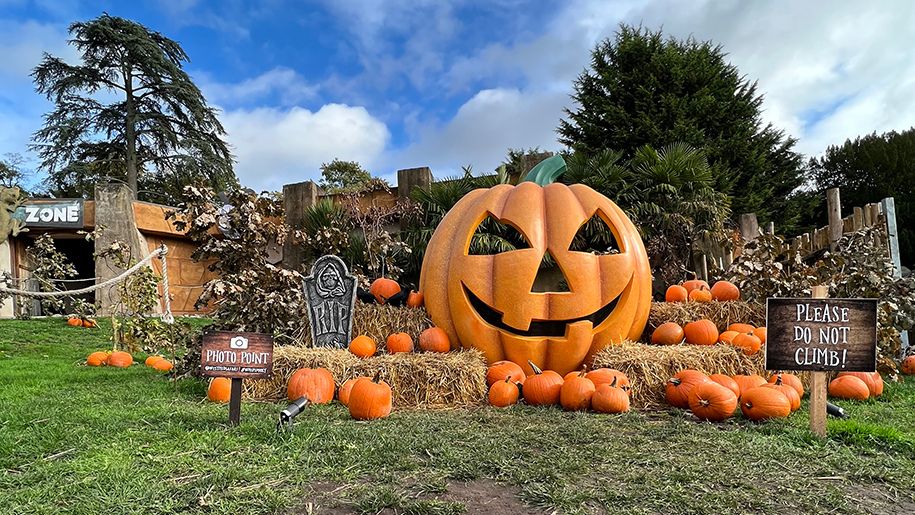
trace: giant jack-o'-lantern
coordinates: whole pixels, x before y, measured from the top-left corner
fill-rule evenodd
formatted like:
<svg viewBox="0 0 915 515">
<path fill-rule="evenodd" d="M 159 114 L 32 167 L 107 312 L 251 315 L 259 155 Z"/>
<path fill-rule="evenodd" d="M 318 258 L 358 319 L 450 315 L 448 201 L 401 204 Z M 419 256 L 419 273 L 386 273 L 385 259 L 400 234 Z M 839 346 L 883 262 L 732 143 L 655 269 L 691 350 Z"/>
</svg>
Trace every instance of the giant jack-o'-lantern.
<svg viewBox="0 0 915 515">
<path fill-rule="evenodd" d="M 420 287 L 433 322 L 447 332 L 453 344 L 480 349 L 490 363 L 502 360 L 514 361 L 531 373 L 528 360 L 540 367 L 564 374 L 580 368 L 598 350 L 625 339 L 638 339 L 644 328 L 651 304 L 651 274 L 647 255 L 636 227 L 612 201 L 583 184 L 566 185 L 553 182 L 566 168 L 558 155 L 540 164 L 517 187 L 506 184 L 472 191 L 459 201 L 442 220 L 428 244 L 422 268 Z M 521 235 L 527 247 L 484 256 L 470 252 L 472 237 L 483 222 L 509 227 Z M 615 252 L 602 254 L 571 249 L 578 233 L 589 223 L 603 224 L 615 241 Z M 534 285 L 546 253 L 562 273 L 566 288 L 544 291 Z"/>
</svg>

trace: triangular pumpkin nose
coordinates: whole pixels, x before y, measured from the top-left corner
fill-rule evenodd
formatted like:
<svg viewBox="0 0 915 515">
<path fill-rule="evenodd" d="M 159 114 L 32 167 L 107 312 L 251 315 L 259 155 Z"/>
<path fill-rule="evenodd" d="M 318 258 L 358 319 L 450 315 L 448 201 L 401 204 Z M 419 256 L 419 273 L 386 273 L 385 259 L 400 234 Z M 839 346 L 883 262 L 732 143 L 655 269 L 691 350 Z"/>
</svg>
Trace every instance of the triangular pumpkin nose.
<svg viewBox="0 0 915 515">
<path fill-rule="evenodd" d="M 570 292 L 567 278 L 548 250 L 545 254 L 537 273 L 531 291 L 535 293 L 560 292 Z"/>
</svg>

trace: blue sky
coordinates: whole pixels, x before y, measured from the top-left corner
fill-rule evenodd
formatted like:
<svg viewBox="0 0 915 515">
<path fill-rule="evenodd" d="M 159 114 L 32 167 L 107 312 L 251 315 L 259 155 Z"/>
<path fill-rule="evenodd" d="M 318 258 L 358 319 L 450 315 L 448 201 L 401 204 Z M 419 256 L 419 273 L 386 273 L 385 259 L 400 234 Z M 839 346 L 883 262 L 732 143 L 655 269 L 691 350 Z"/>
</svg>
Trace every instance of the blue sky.
<svg viewBox="0 0 915 515">
<path fill-rule="evenodd" d="M 212 104 L 218 106 L 237 160 L 237 173 L 244 184 L 259 189 L 278 189 L 285 183 L 317 178 L 320 163 L 336 158 L 358 160 L 378 175 L 391 178 L 397 169 L 426 165 L 439 177 L 456 174 L 464 164 L 480 171 L 495 168 L 509 147 L 558 148 L 554 130 L 569 100 L 572 80 L 588 64 L 589 50 L 624 22 L 659 28 L 676 37 L 693 36 L 722 43 L 731 60 L 765 93 L 765 118 L 799 139 L 798 149 L 810 155 L 854 135 L 915 126 L 915 54 L 910 43 L 915 37 L 915 2 L 880 2 L 877 7 L 853 2 L 788 2 L 676 2 L 672 0 L 503 0 L 471 1 L 421 0 L 207 1 L 199 0 L 108 2 L 0 0 L 0 153 L 17 152 L 32 160 L 26 146 L 50 105 L 34 92 L 28 73 L 45 51 L 73 60 L 76 53 L 66 44 L 68 23 L 107 13 L 134 19 L 180 42 L 192 59 L 186 67 Z"/>
</svg>

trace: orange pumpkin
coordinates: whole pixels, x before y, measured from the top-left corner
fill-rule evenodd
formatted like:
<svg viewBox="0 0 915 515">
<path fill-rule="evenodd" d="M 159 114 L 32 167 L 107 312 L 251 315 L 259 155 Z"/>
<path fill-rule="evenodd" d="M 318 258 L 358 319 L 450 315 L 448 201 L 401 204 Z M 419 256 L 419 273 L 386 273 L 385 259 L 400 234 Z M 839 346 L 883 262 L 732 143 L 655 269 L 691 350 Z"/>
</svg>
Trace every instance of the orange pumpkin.
<svg viewBox="0 0 915 515">
<path fill-rule="evenodd" d="M 868 400 L 870 393 L 867 384 L 859 378 L 854 376 L 843 376 L 837 378 L 830 382 L 828 389 L 829 396 L 842 399 L 857 400 Z"/>
<path fill-rule="evenodd" d="M 749 324 L 741 323 L 733 323 L 728 326 L 727 331 L 735 331 L 739 333 L 748 333 L 754 331 L 755 327 Z"/>
<path fill-rule="evenodd" d="M 884 382 L 879 372 L 840 372 L 837 377 L 848 376 L 853 376 L 862 380 L 868 387 L 870 397 L 877 397 L 882 395 L 884 388 Z"/>
<path fill-rule="evenodd" d="M 738 402 L 737 397 L 732 390 L 713 381 L 705 381 L 694 386 L 688 395 L 688 406 L 695 416 L 701 420 L 719 422 L 731 417 L 736 410 Z"/>
<path fill-rule="evenodd" d="M 77 327 L 81 327 L 82 325 L 82 321 L 80 318 L 76 317 L 72 317 L 67 320 L 67 324 L 70 326 Z"/>
<path fill-rule="evenodd" d="M 915 355 L 911 355 L 904 358 L 902 362 L 900 367 L 900 371 L 905 375 L 915 375 Z"/>
<path fill-rule="evenodd" d="M 799 398 L 803 398 L 805 392 L 802 381 L 796 375 L 788 373 L 783 373 L 781 374 L 773 374 L 768 381 L 770 383 L 776 383 L 780 379 L 785 384 L 794 388 L 797 393 Z"/>
<path fill-rule="evenodd" d="M 526 379 L 526 375 L 521 367 L 516 363 L 509 361 L 500 361 L 490 365 L 487 371 L 487 383 L 489 387 L 495 383 L 505 379 L 507 376 L 511 376 L 514 383 L 523 383 Z"/>
<path fill-rule="evenodd" d="M 504 381 L 497 381 L 492 384 L 489 389 L 488 398 L 490 405 L 497 407 L 505 407 L 516 404 L 518 402 L 520 394 L 518 383 L 513 381 L 511 375 L 508 375 Z"/>
<path fill-rule="evenodd" d="M 152 367 L 155 363 L 156 362 L 165 358 L 159 355 L 153 355 L 149 356 L 145 359 L 144 364 L 149 367 Z"/>
<path fill-rule="evenodd" d="M 422 293 L 410 290 L 412 291 L 408 295 L 406 303 L 408 307 L 413 308 L 418 308 L 424 306 L 424 297 Z"/>
<path fill-rule="evenodd" d="M 707 303 L 712 301 L 712 295 L 710 291 L 705 287 L 700 287 L 689 292 L 689 300 L 695 302 L 703 303 Z"/>
<path fill-rule="evenodd" d="M 109 355 L 106 352 L 98 351 L 92 353 L 87 357 L 86 364 L 89 366 L 101 366 L 107 364 L 107 360 Z"/>
<path fill-rule="evenodd" d="M 215 377 L 210 380 L 207 392 L 207 397 L 209 401 L 220 403 L 227 403 L 230 401 L 231 393 L 231 381 L 229 378 L 221 377 Z"/>
<path fill-rule="evenodd" d="M 564 410 L 571 411 L 585 411 L 589 409 L 591 404 L 591 398 L 595 392 L 596 388 L 593 382 L 585 376 L 585 372 L 583 371 L 564 381 L 560 389 L 560 403 Z"/>
<path fill-rule="evenodd" d="M 796 391 L 793 387 L 784 383 L 779 379 L 774 383 L 765 383 L 762 387 L 775 389 L 783 394 L 789 401 L 792 413 L 801 407 L 801 400 Z"/>
<path fill-rule="evenodd" d="M 110 366 L 121 368 L 125 368 L 130 367 L 133 363 L 133 359 L 132 355 L 126 352 L 122 351 L 117 351 L 108 356 L 107 363 Z"/>
<path fill-rule="evenodd" d="M 639 339 L 647 320 L 651 304 L 651 270 L 639 232 L 622 210 L 607 198 L 583 184 L 542 184 L 526 181 L 514 186 L 505 184 L 473 191 L 460 200 L 444 217 L 427 246 L 419 285 L 427 300 L 426 308 L 435 324 L 443 328 L 457 345 L 481 349 L 489 363 L 507 359 L 523 365 L 530 360 L 542 369 L 551 369 L 562 375 L 578 369 L 598 351 L 615 342 Z M 507 226 L 525 240 L 528 247 L 491 255 L 471 255 L 470 246 L 474 231 L 487 219 L 493 224 Z M 589 220 L 604 226 L 613 235 L 618 252 L 603 254 L 574 251 L 569 245 Z M 569 291 L 536 291 L 534 284 L 544 257 L 548 253 L 563 275 Z M 545 166 L 559 162 L 554 156 Z"/>
<path fill-rule="evenodd" d="M 450 351 L 451 348 L 450 339 L 447 333 L 441 327 L 434 327 L 424 330 L 419 337 L 419 345 L 422 350 L 426 352 L 435 352 L 444 353 Z"/>
<path fill-rule="evenodd" d="M 767 340 L 767 329 L 765 326 L 761 326 L 754 329 L 752 333 L 760 339 L 762 345 L 765 345 Z"/>
<path fill-rule="evenodd" d="M 83 320 L 82 321 L 82 326 L 85 328 L 93 328 L 97 327 L 97 325 L 96 321 L 89 319 L 85 319 Z"/>
<path fill-rule="evenodd" d="M 729 345 L 733 343 L 734 338 L 740 334 L 742 334 L 738 332 L 729 330 L 722 332 L 719 336 L 719 343 L 729 344 Z"/>
<path fill-rule="evenodd" d="M 718 301 L 732 301 L 740 299 L 740 292 L 737 286 L 730 282 L 722 280 L 716 282 L 711 289 L 712 298 Z"/>
<path fill-rule="evenodd" d="M 564 382 L 563 377 L 556 372 L 551 370 L 544 371 L 531 362 L 529 364 L 533 371 L 533 375 L 529 375 L 525 381 L 522 390 L 523 396 L 527 404 L 535 406 L 558 404 L 560 401 L 561 389 Z"/>
<path fill-rule="evenodd" d="M 709 285 L 706 281 L 695 278 L 690 280 L 683 282 L 682 286 L 686 289 L 688 293 L 694 290 L 702 288 L 709 289 Z"/>
<path fill-rule="evenodd" d="M 672 285 L 668 287 L 665 293 L 665 301 L 670 303 L 681 302 L 685 302 L 688 300 L 689 292 L 683 286 L 677 285 Z"/>
<path fill-rule="evenodd" d="M 754 355 L 760 351 L 761 347 L 761 340 L 755 336 L 753 332 L 747 333 L 740 333 L 732 339 L 732 345 L 741 349 L 748 356 Z"/>
<path fill-rule="evenodd" d="M 287 396 L 290 402 L 304 396 L 311 402 L 317 404 L 325 404 L 331 402 L 334 397 L 335 384 L 332 373 L 328 370 L 324 368 L 302 368 L 294 372 L 288 381 L 287 390 Z"/>
<path fill-rule="evenodd" d="M 694 370 L 687 369 L 679 372 L 669 379 L 665 388 L 665 397 L 667 402 L 672 406 L 685 409 L 689 407 L 689 394 L 696 385 L 709 381 L 709 379 L 704 373 Z"/>
<path fill-rule="evenodd" d="M 740 388 L 736 381 L 732 378 L 724 374 L 713 374 L 709 375 L 709 379 L 714 382 L 729 389 L 738 397 L 740 393 Z"/>
<path fill-rule="evenodd" d="M 631 384 L 629 379 L 626 374 L 618 370 L 609 368 L 599 368 L 587 372 L 585 377 L 589 379 L 594 383 L 596 387 L 605 384 L 612 384 L 617 388 L 622 390 L 631 396 Z"/>
<path fill-rule="evenodd" d="M 362 378 L 358 379 L 353 386 L 348 399 L 348 406 L 351 417 L 357 420 L 372 420 L 387 417 L 392 411 L 392 391 L 390 386 L 376 376 L 374 379 Z"/>
<path fill-rule="evenodd" d="M 775 418 L 784 418 L 789 416 L 791 412 L 791 404 L 787 397 L 782 393 L 772 388 L 756 387 L 742 393 L 740 400 L 740 404 L 741 410 L 746 418 L 755 421 L 760 421 Z"/>
<path fill-rule="evenodd" d="M 162 372 L 170 372 L 173 368 L 173 364 L 168 360 L 163 358 L 154 362 L 152 366 L 155 370 Z"/>
<path fill-rule="evenodd" d="M 414 347 L 413 339 L 406 333 L 401 332 L 389 335 L 386 341 L 386 347 L 389 353 L 393 354 L 396 353 L 408 353 L 413 351 Z"/>
<path fill-rule="evenodd" d="M 338 399 L 344 406 L 348 405 L 351 391 L 357 380 L 365 378 L 366 379 L 372 379 L 366 376 L 360 376 L 346 380 L 341 386 L 338 391 Z"/>
<path fill-rule="evenodd" d="M 352 340 L 349 346 L 349 349 L 351 353 L 359 357 L 364 358 L 373 357 L 377 350 L 376 342 L 370 337 L 363 335 L 359 335 Z"/>
<path fill-rule="evenodd" d="M 396 281 L 382 277 L 374 280 L 370 286 L 370 292 L 379 304 L 385 304 L 387 300 L 401 292 L 401 287 Z"/>
<path fill-rule="evenodd" d="M 717 328 L 713 322 L 706 319 L 700 320 L 688 323 L 684 328 L 686 342 L 695 345 L 714 345 L 718 340 L 719 334 Z"/>
<path fill-rule="evenodd" d="M 767 383 L 766 379 L 758 375 L 735 375 L 731 377 L 738 385 L 740 389 L 740 394 L 737 396 L 740 397 L 747 391 L 761 386 Z"/>
<path fill-rule="evenodd" d="M 684 329 L 679 325 L 673 322 L 665 322 L 656 328 L 653 332 L 651 338 L 651 343 L 662 345 L 676 345 L 683 342 L 685 335 Z"/>
<path fill-rule="evenodd" d="M 630 408 L 630 402 L 629 395 L 623 390 L 617 387 L 614 383 L 597 386 L 591 398 L 591 408 L 598 413 L 613 414 L 628 412 Z"/>
</svg>

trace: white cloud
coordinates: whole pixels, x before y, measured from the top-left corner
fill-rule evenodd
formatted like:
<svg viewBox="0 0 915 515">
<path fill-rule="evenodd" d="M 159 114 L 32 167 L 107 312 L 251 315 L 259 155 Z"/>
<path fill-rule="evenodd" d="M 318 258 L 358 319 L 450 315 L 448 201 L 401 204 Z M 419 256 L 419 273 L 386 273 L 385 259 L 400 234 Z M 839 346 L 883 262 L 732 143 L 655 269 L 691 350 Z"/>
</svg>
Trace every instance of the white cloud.
<svg viewBox="0 0 915 515">
<path fill-rule="evenodd" d="M 357 161 L 371 169 L 387 145 L 390 134 L 385 124 L 376 119 L 364 108 L 338 104 L 326 104 L 315 112 L 299 107 L 284 110 L 273 108 L 242 109 L 226 111 L 221 117 L 237 160 L 235 171 L 241 183 L 256 190 L 280 190 L 283 184 L 320 179 L 319 165 L 335 158 Z"/>
<path fill-rule="evenodd" d="M 199 84 L 209 102 L 221 105 L 231 105 L 265 100 L 269 96 L 274 95 L 278 96 L 279 103 L 283 105 L 294 105 L 306 100 L 313 99 L 319 90 L 316 85 L 310 84 L 296 71 L 286 67 L 276 67 L 255 77 L 247 79 L 237 83 L 230 84 L 213 81 L 207 73 L 200 74 Z"/>
</svg>

